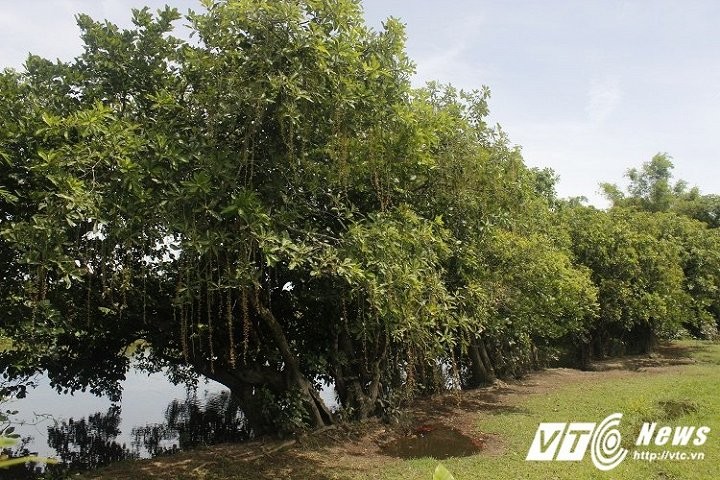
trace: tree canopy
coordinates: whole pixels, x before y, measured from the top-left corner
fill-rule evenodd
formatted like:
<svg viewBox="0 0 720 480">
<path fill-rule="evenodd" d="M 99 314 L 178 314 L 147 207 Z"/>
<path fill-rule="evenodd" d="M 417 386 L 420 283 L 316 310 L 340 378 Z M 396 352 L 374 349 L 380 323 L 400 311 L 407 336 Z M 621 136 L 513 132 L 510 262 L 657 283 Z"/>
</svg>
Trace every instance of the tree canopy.
<svg viewBox="0 0 720 480">
<path fill-rule="evenodd" d="M 179 380 L 199 373 L 230 387 L 252 431 L 322 426 L 344 419 L 387 414 L 416 395 L 489 383 L 499 376 L 519 375 L 569 353 L 575 365 L 584 365 L 588 356 L 652 347 L 655 340 L 686 328 L 699 335 L 711 334 L 719 315 L 720 262 L 715 198 L 670 182 L 671 161 L 662 154 L 630 174 L 628 197 L 612 186 L 604 187 L 616 205 L 608 212 L 557 199 L 553 171 L 528 168 L 501 128 L 487 126 L 489 90 L 460 91 L 448 85 L 410 86 L 413 64 L 406 56 L 403 24 L 391 18 L 377 31 L 364 24 L 360 3 L 350 0 L 225 0 L 204 2 L 204 11 L 187 14 L 192 41 L 171 35 L 181 16 L 175 9 L 133 11 L 133 27 L 126 30 L 79 15 L 85 51 L 72 62 L 51 62 L 31 55 L 22 72 L 5 70 L 0 76 L 0 334 L 13 340 L 0 354 L 5 375 L 18 378 L 45 370 L 56 388 L 116 394 L 130 362 L 126 350 L 143 340 L 146 368 L 165 368 Z M 335 388 L 341 409 L 332 412 L 319 396 L 324 384 Z"/>
</svg>

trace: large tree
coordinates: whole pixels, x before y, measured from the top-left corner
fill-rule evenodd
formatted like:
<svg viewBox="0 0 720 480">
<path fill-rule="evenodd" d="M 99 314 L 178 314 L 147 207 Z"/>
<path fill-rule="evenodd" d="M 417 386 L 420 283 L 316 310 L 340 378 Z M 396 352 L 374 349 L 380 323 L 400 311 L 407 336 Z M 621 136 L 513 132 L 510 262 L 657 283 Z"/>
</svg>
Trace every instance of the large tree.
<svg viewBox="0 0 720 480">
<path fill-rule="evenodd" d="M 139 338 L 150 343 L 155 365 L 187 366 L 226 384 L 243 400 L 247 419 L 259 430 L 274 415 L 261 407 L 291 404 L 300 422 L 318 426 L 334 421 L 317 392 L 331 358 L 337 374 L 352 378 L 368 374 L 375 383 L 357 382 L 355 404 L 366 395 L 374 407 L 379 383 L 376 372 L 390 340 L 426 341 L 401 322 L 385 322 L 381 330 L 365 328 L 388 310 L 413 308 L 415 317 L 438 307 L 434 301 L 418 303 L 410 291 L 380 289 L 390 275 L 411 279 L 420 274 L 383 252 L 397 241 L 386 227 L 401 204 L 406 177 L 427 173 L 410 110 L 408 77 L 412 68 L 404 53 L 402 26 L 391 19 L 379 33 L 365 27 L 359 5 L 351 1 L 226 1 L 206 4 L 206 12 L 187 15 L 197 43 L 182 42 L 168 34 L 180 16 L 175 10 L 135 11 L 130 31 L 80 15 L 85 51 L 74 62 L 54 64 L 31 56 L 23 73 L 3 73 L 2 213 L 3 325 L 16 342 L 3 356 L 11 376 L 46 368 L 53 382 L 62 387 L 113 391 L 129 365 L 123 349 Z M 435 231 L 431 223 L 418 218 L 398 227 L 411 246 Z M 347 353 L 326 351 L 339 336 L 352 349 L 366 348 L 367 362 L 360 366 L 347 359 Z M 375 250 L 368 252 L 356 244 L 370 234 Z M 437 302 L 448 303 L 440 290 Z"/>
<path fill-rule="evenodd" d="M 148 345 L 145 364 L 150 368 L 167 367 L 178 380 L 197 372 L 228 385 L 240 403 L 254 432 L 290 426 L 323 426 L 336 420 L 318 394 L 324 383 L 333 383 L 345 415 L 362 419 L 421 391 L 432 392 L 460 382 L 464 362 L 483 344 L 490 325 L 475 290 L 493 288 L 468 276 L 485 236 L 529 224 L 519 213 L 548 211 L 536 194 L 537 180 L 502 133 L 485 126 L 487 92 L 458 92 L 450 87 L 409 88 L 412 65 L 404 54 L 404 31 L 396 20 L 388 20 L 380 32 L 366 27 L 357 2 L 235 0 L 205 3 L 206 11 L 187 15 L 196 42 L 181 41 L 170 34 L 180 15 L 172 9 L 135 11 L 129 31 L 79 15 L 85 50 L 73 63 L 53 63 L 31 56 L 24 71 L 2 74 L 2 153 L 0 252 L 3 333 L 14 341 L 1 355 L 6 374 L 17 377 L 45 369 L 57 388 L 115 394 L 129 364 L 126 348 L 140 339 Z M 554 257 L 546 240 L 538 240 L 548 254 L 540 259 L 566 269 L 565 257 Z M 576 314 L 560 306 L 547 313 L 562 319 Z M 531 247 L 522 246 L 511 263 L 515 269 Z M 580 294 L 571 297 L 581 311 L 587 299 Z M 555 296 L 559 291 L 554 281 L 543 276 Z M 547 324 L 525 330 L 539 335 Z M 502 360 L 491 350 L 488 364 Z M 522 321 L 531 322 L 525 301 Z M 503 337 L 507 330 L 497 330 L 490 339 Z"/>
</svg>

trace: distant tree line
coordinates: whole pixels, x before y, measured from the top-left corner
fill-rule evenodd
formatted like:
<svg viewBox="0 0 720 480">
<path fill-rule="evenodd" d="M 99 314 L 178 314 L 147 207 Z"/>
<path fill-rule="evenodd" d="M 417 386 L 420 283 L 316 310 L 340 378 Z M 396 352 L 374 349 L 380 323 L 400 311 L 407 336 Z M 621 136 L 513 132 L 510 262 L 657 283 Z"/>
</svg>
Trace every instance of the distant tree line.
<svg viewBox="0 0 720 480">
<path fill-rule="evenodd" d="M 167 368 L 177 380 L 200 373 L 229 386 L 254 433 L 317 426 L 390 413 L 416 396 L 457 388 L 472 388 L 563 360 L 572 366 L 587 367 L 593 358 L 632 352 L 650 352 L 658 341 L 686 332 L 699 337 L 715 336 L 720 315 L 720 198 L 672 182 L 670 157 L 661 154 L 628 174 L 630 187 L 603 186 L 614 206 L 606 211 L 556 197 L 554 172 L 529 168 L 501 129 L 487 124 L 489 90 L 465 92 L 445 85 L 410 86 L 413 65 L 405 54 L 403 26 L 391 18 L 377 31 L 365 25 L 360 4 L 351 0 L 206 0 L 204 12 L 187 14 L 192 40 L 172 37 L 173 25 L 182 19 L 175 9 L 133 11 L 133 27 L 126 30 L 79 15 L 84 52 L 72 62 L 54 62 L 30 55 L 22 72 L 4 70 L 0 78 L 0 334 L 12 341 L 0 354 L 2 373 L 15 378 L 46 370 L 56 388 L 115 394 L 130 364 L 127 348 L 140 339 L 151 347 L 143 353 L 147 369 Z M 333 383 L 341 409 L 331 412 L 318 392 Z"/>
</svg>

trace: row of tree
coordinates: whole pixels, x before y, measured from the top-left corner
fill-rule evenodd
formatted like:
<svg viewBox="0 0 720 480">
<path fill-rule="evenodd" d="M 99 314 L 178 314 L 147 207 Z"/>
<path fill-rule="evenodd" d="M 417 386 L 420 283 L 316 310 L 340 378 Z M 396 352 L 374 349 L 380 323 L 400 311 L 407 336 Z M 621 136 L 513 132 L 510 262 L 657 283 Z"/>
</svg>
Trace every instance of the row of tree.
<svg viewBox="0 0 720 480">
<path fill-rule="evenodd" d="M 4 374 L 18 378 L 45 369 L 58 389 L 85 389 L 115 395 L 129 365 L 128 347 L 140 339 L 150 346 L 143 354 L 147 368 L 166 368 L 179 380 L 201 373 L 230 387 L 254 432 L 327 424 L 386 413 L 419 394 L 474 387 L 543 366 L 560 357 L 579 367 L 602 355 L 651 350 L 655 342 L 685 329 L 696 335 L 712 335 L 720 315 L 720 200 L 671 182 L 671 161 L 662 154 L 630 174 L 629 192 L 604 186 L 614 206 L 606 212 L 555 196 L 553 171 L 529 169 L 500 128 L 486 125 L 488 90 L 466 92 L 435 84 L 417 90 L 409 85 L 414 66 L 405 55 L 403 26 L 390 18 L 378 32 L 365 25 L 360 4 L 351 0 L 224 0 L 204 2 L 204 12 L 187 14 L 192 41 L 170 35 L 180 16 L 174 9 L 134 11 L 131 30 L 78 16 L 85 51 L 73 62 L 53 62 L 30 56 L 23 72 L 6 70 L 0 77 L 0 333 L 13 341 L 0 355 Z M 333 384 L 341 409 L 331 412 L 319 394 L 324 385 Z"/>
</svg>

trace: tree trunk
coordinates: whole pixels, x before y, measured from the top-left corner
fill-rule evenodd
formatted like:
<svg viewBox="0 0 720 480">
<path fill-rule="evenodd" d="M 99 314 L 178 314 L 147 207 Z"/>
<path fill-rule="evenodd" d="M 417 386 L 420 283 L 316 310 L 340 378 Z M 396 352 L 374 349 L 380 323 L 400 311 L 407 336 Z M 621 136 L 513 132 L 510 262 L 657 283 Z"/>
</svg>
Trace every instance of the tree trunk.
<svg viewBox="0 0 720 480">
<path fill-rule="evenodd" d="M 592 356 L 592 339 L 588 340 L 590 341 L 585 342 L 581 341 L 579 344 L 578 353 L 579 368 L 582 370 L 589 370 L 591 366 Z"/>
<path fill-rule="evenodd" d="M 652 322 L 651 322 L 646 325 L 640 326 L 641 338 L 640 337 L 641 353 L 650 355 L 656 349 L 658 341 L 657 340 L 657 336 L 653 327 Z"/>
<path fill-rule="evenodd" d="M 479 339 L 478 342 L 479 352 L 487 373 L 487 383 L 491 384 L 495 382 L 497 378 L 496 376 L 495 369 L 488 353 L 486 345 L 483 339 Z"/>
<path fill-rule="evenodd" d="M 476 388 L 480 386 L 492 384 L 496 381 L 496 376 L 494 368 L 488 354 L 484 341 L 481 339 L 475 339 L 470 345 L 468 351 L 470 362 L 471 373 L 470 384 L 470 388 Z"/>
<path fill-rule="evenodd" d="M 343 406 L 354 413 L 355 419 L 364 419 L 377 413 L 377 401 L 382 389 L 381 381 L 382 365 L 386 358 L 388 345 L 387 336 L 383 334 L 376 341 L 372 363 L 366 367 L 357 359 L 356 351 L 347 331 L 337 332 L 335 347 L 335 361 L 334 374 L 336 389 Z M 350 365 L 341 365 L 339 360 L 340 350 L 349 361 Z"/>
<path fill-rule="evenodd" d="M 285 389 L 285 381 L 281 373 L 267 367 L 250 367 L 227 370 L 216 367 L 212 372 L 208 366 L 195 367 L 203 375 L 227 387 L 233 396 L 238 400 L 250 430 L 256 435 L 272 433 L 275 427 L 270 420 L 263 414 L 264 406 L 256 392 L 257 388 L 261 386 L 266 387 L 275 393 L 282 393 Z"/>
<path fill-rule="evenodd" d="M 468 350 L 469 358 L 470 359 L 471 375 L 469 383 L 469 388 L 476 388 L 486 384 L 488 381 L 489 376 L 480 354 L 480 349 L 476 343 L 471 343 Z"/>
<path fill-rule="evenodd" d="M 271 310 L 260 301 L 258 289 L 256 287 L 253 303 L 256 310 L 270 331 L 271 336 L 281 355 L 285 364 L 286 379 L 288 383 L 288 389 L 296 389 L 309 413 L 312 427 L 318 428 L 335 423 L 334 417 L 311 383 L 301 371 L 297 357 L 292 351 L 283 330 L 282 326 L 275 317 Z"/>
<path fill-rule="evenodd" d="M 606 343 L 604 331 L 599 329 L 593 337 L 593 346 L 592 350 L 595 356 L 599 360 L 604 360 L 606 356 Z"/>
</svg>

